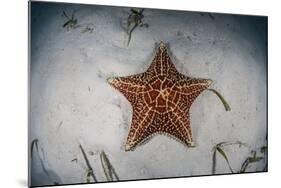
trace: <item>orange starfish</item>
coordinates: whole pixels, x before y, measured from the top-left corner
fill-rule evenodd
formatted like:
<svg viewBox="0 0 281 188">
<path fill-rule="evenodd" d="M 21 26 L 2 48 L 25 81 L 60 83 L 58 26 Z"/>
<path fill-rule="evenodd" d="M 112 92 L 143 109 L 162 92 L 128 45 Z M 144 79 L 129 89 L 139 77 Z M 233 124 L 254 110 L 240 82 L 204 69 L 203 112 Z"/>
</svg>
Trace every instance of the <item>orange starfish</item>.
<svg viewBox="0 0 281 188">
<path fill-rule="evenodd" d="M 167 49 L 164 43 L 160 42 L 156 55 L 150 67 L 143 73 L 130 76 L 110 78 L 107 80 L 111 85 L 122 93 L 132 105 L 133 113 L 132 122 L 125 147 L 125 151 L 133 150 L 138 145 L 149 139 L 156 134 L 165 134 L 170 136 L 181 142 L 189 147 L 195 147 L 190 126 L 190 121 L 189 110 L 192 104 L 199 94 L 206 89 L 213 82 L 209 79 L 198 79 L 189 77 L 182 74 L 177 71 L 168 54 Z"/>
</svg>

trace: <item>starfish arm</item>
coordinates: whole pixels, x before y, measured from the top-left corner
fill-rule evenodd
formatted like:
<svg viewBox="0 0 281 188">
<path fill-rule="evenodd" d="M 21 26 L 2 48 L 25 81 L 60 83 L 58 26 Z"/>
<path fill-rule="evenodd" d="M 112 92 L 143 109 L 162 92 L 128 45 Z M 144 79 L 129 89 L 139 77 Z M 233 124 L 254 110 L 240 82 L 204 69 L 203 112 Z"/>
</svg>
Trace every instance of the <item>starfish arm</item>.
<svg viewBox="0 0 281 188">
<path fill-rule="evenodd" d="M 125 151 L 133 150 L 136 146 L 144 141 L 151 133 L 146 130 L 149 125 L 150 127 L 152 120 L 153 122 L 154 114 L 149 107 L 145 106 L 143 106 L 140 102 L 139 105 L 135 106 L 133 109 L 133 114 L 132 121 L 130 129 L 125 147 Z"/>
<path fill-rule="evenodd" d="M 168 54 L 167 49 L 163 42 L 160 43 L 155 56 L 153 60 L 151 65 L 149 67 L 146 72 L 150 75 L 168 75 L 172 73 L 173 72 L 177 72 L 177 71 Z"/>
<path fill-rule="evenodd" d="M 139 93 L 144 91 L 145 89 L 145 83 L 146 82 L 142 81 L 145 75 L 146 74 L 136 74 L 136 75 L 121 77 L 116 77 L 110 78 L 107 80 L 109 84 L 119 91 L 126 97 L 129 102 L 134 103 L 137 101 L 137 97 L 139 94 Z"/>
<path fill-rule="evenodd" d="M 178 107 L 168 114 L 169 118 L 169 127 L 166 131 L 168 134 L 174 137 L 180 141 L 181 142 L 190 147 L 193 147 L 194 145 L 190 123 L 189 112 L 187 113 L 182 110 Z"/>
<path fill-rule="evenodd" d="M 203 91 L 209 87 L 212 82 L 210 79 L 198 79 L 192 78 L 188 79 L 184 79 L 177 81 L 174 87 L 177 91 L 181 97 L 179 101 L 179 104 L 182 104 L 186 106 L 187 108 L 188 109 L 194 101 Z"/>
</svg>

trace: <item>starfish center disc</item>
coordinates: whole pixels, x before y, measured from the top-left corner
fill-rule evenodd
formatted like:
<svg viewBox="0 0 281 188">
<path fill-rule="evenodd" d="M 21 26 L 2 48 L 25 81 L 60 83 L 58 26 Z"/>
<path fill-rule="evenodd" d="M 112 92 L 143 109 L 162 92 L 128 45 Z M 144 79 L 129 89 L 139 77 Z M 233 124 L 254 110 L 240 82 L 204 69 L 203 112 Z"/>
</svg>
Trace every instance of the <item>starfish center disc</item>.
<svg viewBox="0 0 281 188">
<path fill-rule="evenodd" d="M 150 81 L 149 86 L 150 89 L 149 89 L 147 93 L 144 94 L 144 99 L 147 105 L 148 106 L 152 108 L 155 111 L 159 113 L 163 113 L 168 110 L 174 107 L 176 105 L 171 101 L 172 99 L 170 96 L 172 93 L 173 82 L 170 80 L 165 76 L 160 76 Z"/>
</svg>

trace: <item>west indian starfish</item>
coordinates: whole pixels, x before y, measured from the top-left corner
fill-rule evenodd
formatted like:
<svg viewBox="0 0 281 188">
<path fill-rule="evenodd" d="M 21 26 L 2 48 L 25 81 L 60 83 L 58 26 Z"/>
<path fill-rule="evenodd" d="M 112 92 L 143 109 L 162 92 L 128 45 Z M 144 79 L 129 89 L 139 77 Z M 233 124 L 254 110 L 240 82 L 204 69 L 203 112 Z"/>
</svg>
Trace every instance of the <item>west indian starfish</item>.
<svg viewBox="0 0 281 188">
<path fill-rule="evenodd" d="M 164 43 L 160 42 L 158 49 L 152 63 L 146 71 L 142 73 L 130 76 L 109 78 L 107 82 L 123 94 L 131 104 L 133 112 L 131 125 L 125 147 L 125 151 L 133 150 L 138 145 L 149 139 L 156 134 L 166 134 L 179 141 L 189 147 L 194 147 L 195 145 L 192 137 L 192 133 L 190 125 L 190 117 L 189 113 L 191 105 L 201 92 L 208 88 L 212 82 L 210 79 L 201 79 L 189 77 L 178 72 L 171 60 L 168 54 L 167 49 Z"/>
</svg>

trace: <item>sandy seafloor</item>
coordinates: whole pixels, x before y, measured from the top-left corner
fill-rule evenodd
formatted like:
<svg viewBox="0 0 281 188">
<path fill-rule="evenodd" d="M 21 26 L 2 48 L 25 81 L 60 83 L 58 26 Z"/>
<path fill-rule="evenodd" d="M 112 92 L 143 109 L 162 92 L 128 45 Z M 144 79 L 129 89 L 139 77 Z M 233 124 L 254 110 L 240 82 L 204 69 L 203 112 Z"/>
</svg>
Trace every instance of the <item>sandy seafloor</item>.
<svg viewBox="0 0 281 188">
<path fill-rule="evenodd" d="M 106 181 L 102 168 L 99 155 L 102 150 L 106 153 L 119 176 L 120 180 L 127 180 L 187 176 L 208 175 L 212 174 L 212 149 L 215 144 L 225 141 L 239 141 L 246 143 L 248 147 L 229 146 L 224 148 L 234 172 L 239 171 L 244 160 L 251 155 L 251 151 L 266 145 L 267 125 L 267 18 L 259 17 L 191 12 L 144 9 L 143 22 L 149 24 L 149 28 L 139 27 L 133 32 L 130 44 L 126 45 L 128 37 L 124 29 L 126 19 L 130 13 L 130 8 L 47 3 L 32 2 L 31 13 L 30 99 L 30 146 L 32 140 L 38 139 L 38 150 L 34 149 L 30 158 L 32 185 L 53 185 L 55 182 L 59 184 L 86 183 L 87 168 L 78 144 L 84 147 L 98 181 Z M 196 99 L 190 110 L 192 131 L 196 144 L 196 148 L 188 148 L 182 144 L 166 136 L 158 135 L 145 144 L 137 147 L 135 151 L 125 152 L 124 148 L 132 116 L 132 110 L 130 104 L 121 93 L 111 87 L 106 81 L 107 77 L 131 75 L 145 71 L 153 59 L 156 44 L 162 41 L 168 43 L 170 54 L 177 69 L 181 72 L 192 77 L 209 78 L 215 82 L 210 87 L 219 91 L 231 105 L 231 111 L 226 112 L 219 98 L 211 92 L 205 91 Z M 62 26 L 67 20 L 62 15 L 63 10 L 70 16 L 73 10 L 78 21 L 83 27 L 68 30 Z M 228 166 L 222 156 L 218 154 L 216 174 L 230 173 Z M 268 160 L 262 160 L 249 166 L 247 172 L 263 171 Z M 93 27 L 93 32 L 82 32 L 86 25 Z"/>
</svg>

